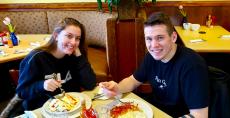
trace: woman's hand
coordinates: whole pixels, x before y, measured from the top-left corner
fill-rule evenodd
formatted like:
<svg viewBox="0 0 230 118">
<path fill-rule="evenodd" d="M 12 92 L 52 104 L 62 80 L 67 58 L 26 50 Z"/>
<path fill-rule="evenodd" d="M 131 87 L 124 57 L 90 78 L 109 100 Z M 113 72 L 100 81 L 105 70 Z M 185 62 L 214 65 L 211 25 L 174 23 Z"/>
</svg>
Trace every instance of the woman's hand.
<svg viewBox="0 0 230 118">
<path fill-rule="evenodd" d="M 118 84 L 117 83 L 113 81 L 108 81 L 110 82 L 103 82 L 99 83 L 99 87 L 103 88 L 103 93 L 107 94 L 106 95 L 106 96 L 113 97 L 121 93 L 119 91 Z"/>
<path fill-rule="evenodd" d="M 61 81 L 58 81 L 54 79 L 48 79 L 44 81 L 44 88 L 45 90 L 53 92 L 54 91 L 58 88 L 61 87 Z"/>
<path fill-rule="evenodd" d="M 78 46 L 74 52 L 73 52 L 75 56 L 78 56 L 76 57 L 81 56 L 81 53 L 79 48 Z"/>
</svg>

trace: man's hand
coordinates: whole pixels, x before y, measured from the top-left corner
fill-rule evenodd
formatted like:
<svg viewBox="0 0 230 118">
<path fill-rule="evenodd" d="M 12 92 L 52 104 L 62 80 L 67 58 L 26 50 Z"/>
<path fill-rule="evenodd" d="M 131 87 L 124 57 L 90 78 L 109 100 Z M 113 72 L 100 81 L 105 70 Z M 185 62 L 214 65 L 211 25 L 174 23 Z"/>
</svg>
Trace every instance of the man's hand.
<svg viewBox="0 0 230 118">
<path fill-rule="evenodd" d="M 118 88 L 118 84 L 117 83 L 113 81 L 108 81 L 110 82 L 103 82 L 99 83 L 99 88 L 100 86 L 103 90 L 103 93 L 107 94 L 106 95 L 106 96 L 111 97 L 113 97 L 119 94 L 120 93 Z"/>
<path fill-rule="evenodd" d="M 114 96 L 121 94 L 119 93 L 124 93 L 132 91 L 138 86 L 142 83 L 138 81 L 132 76 L 134 75 L 131 75 L 131 76 L 124 79 L 118 84 L 117 83 L 113 81 L 106 82 L 102 82 L 98 85 L 103 88 L 104 88 L 104 93 L 109 96 L 111 97 Z"/>
</svg>

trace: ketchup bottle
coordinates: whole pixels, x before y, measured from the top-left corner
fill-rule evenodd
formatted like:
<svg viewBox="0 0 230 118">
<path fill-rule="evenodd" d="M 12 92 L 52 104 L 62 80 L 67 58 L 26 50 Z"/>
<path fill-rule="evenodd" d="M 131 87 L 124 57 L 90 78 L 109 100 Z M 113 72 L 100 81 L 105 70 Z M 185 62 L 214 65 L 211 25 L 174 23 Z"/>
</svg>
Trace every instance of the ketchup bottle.
<svg viewBox="0 0 230 118">
<path fill-rule="evenodd" d="M 98 118 L 97 115 L 97 114 L 92 107 L 92 106 L 88 109 L 86 108 L 86 104 L 84 99 L 82 102 L 82 109 L 81 113 L 80 118 Z"/>
</svg>

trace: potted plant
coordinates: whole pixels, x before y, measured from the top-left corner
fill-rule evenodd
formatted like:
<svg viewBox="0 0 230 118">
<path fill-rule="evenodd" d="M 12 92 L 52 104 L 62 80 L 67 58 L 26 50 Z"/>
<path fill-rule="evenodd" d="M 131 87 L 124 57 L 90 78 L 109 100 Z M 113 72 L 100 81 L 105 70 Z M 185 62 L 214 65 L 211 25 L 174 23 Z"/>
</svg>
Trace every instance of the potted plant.
<svg viewBox="0 0 230 118">
<path fill-rule="evenodd" d="M 106 1 L 104 2 L 108 4 L 108 8 L 111 14 L 112 10 L 112 9 L 114 5 L 117 10 L 118 14 L 118 18 L 121 19 L 132 19 L 136 17 L 137 15 L 137 8 L 143 4 L 144 3 L 150 1 L 148 0 L 104 0 Z M 99 12 L 100 11 L 104 12 L 103 11 L 102 6 L 102 2 L 101 0 L 97 0 Z M 157 0 L 152 0 L 153 3 L 157 2 L 155 1 Z"/>
<path fill-rule="evenodd" d="M 3 22 L 7 27 L 8 25 L 8 27 L 10 34 L 10 39 L 8 40 L 12 40 L 13 46 L 17 46 L 18 44 L 18 40 L 15 33 L 15 27 L 13 27 L 13 25 L 11 23 L 11 19 L 9 17 L 5 17 L 3 21 Z"/>
<path fill-rule="evenodd" d="M 183 23 L 188 23 L 188 16 L 185 10 L 184 11 L 184 7 L 181 5 L 179 5 L 178 9 L 179 7 L 179 11 L 182 17 L 181 25 L 183 25 Z"/>
</svg>

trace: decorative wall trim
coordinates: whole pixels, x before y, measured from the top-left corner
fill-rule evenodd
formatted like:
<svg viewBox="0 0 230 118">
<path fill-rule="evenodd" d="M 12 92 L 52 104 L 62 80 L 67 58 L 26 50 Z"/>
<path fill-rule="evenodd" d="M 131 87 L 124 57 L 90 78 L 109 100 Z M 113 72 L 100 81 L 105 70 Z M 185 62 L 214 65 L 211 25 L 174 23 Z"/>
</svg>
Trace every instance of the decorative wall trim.
<svg viewBox="0 0 230 118">
<path fill-rule="evenodd" d="M 77 2 L 75 3 L 35 3 L 37 4 L 31 3 L 12 4 L 0 4 L 0 11 L 22 11 L 41 10 L 98 10 L 97 7 L 97 3 L 95 2 Z M 186 6 L 208 6 L 212 7 L 219 6 L 217 7 L 224 6 L 230 6 L 230 1 L 206 1 L 202 2 L 194 1 L 160 1 L 154 4 L 150 2 L 144 4 L 144 7 L 153 7 L 151 6 L 160 7 L 177 6 L 181 5 Z M 102 3 L 104 4 L 102 6 L 106 13 L 107 11 L 108 13 L 108 8 L 106 3 Z M 116 8 L 112 9 L 115 10 L 115 9 Z"/>
<path fill-rule="evenodd" d="M 35 3 L 37 4 L 31 3 L 14 4 L 0 4 L 0 11 L 21 11 L 42 10 L 73 10 L 80 10 L 84 11 L 93 10 L 98 10 L 96 2 L 80 2 L 82 3 L 77 2 L 75 3 Z M 106 12 L 108 11 L 107 4 L 103 3 L 103 8 L 105 11 Z"/>
<path fill-rule="evenodd" d="M 167 7 L 171 6 L 173 7 L 181 5 L 186 6 L 199 6 L 212 7 L 219 6 L 217 7 L 226 6 L 230 6 L 230 1 L 160 1 L 162 2 L 158 2 L 154 4 L 150 2 L 145 4 L 144 6 L 147 7 L 155 6 L 158 7 Z"/>
</svg>

